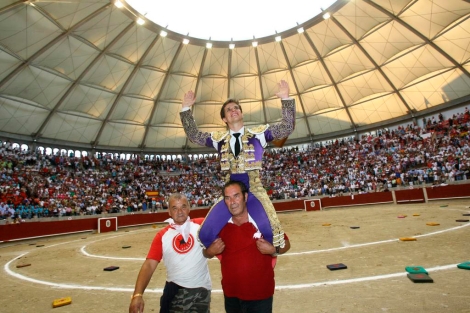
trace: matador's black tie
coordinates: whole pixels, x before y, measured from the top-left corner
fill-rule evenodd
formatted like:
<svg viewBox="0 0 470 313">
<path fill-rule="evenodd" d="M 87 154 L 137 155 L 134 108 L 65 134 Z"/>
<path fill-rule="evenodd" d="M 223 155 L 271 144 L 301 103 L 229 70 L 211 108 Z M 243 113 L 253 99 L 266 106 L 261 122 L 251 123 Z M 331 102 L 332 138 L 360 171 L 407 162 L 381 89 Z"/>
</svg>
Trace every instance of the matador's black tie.
<svg viewBox="0 0 470 313">
<path fill-rule="evenodd" d="M 241 149 L 239 138 L 239 136 L 242 134 L 238 133 L 234 133 L 233 136 L 235 137 L 234 154 L 236 158 L 239 154 Z"/>
</svg>

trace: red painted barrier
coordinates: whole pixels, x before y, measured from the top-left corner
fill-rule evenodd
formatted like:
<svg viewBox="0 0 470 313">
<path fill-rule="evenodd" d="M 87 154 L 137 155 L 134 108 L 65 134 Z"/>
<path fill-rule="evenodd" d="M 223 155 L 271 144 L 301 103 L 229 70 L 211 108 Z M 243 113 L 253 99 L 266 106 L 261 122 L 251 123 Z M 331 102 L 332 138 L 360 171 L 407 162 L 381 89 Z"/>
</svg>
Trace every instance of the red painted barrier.
<svg viewBox="0 0 470 313">
<path fill-rule="evenodd" d="M 395 190 L 395 195 L 396 203 L 399 204 L 414 202 L 417 203 L 424 203 L 425 199 L 424 192 L 422 188 L 412 188 L 414 189 Z"/>
<path fill-rule="evenodd" d="M 387 203 L 393 203 L 393 197 L 391 192 L 377 192 L 373 193 L 357 194 L 353 195 L 336 197 L 327 197 L 321 198 L 321 205 L 323 209 L 329 207 L 340 207 L 362 205 L 374 204 Z"/>
<path fill-rule="evenodd" d="M 439 185 L 430 187 L 426 187 L 426 192 L 428 200 L 436 200 L 456 198 L 470 198 L 470 184 L 459 184 L 457 185 L 453 185 L 441 186 Z"/>
<path fill-rule="evenodd" d="M 49 236 L 90 231 L 98 229 L 98 219 L 104 217 L 110 217 L 115 215 L 94 215 L 96 216 L 76 217 L 70 217 L 72 220 L 64 219 L 51 221 L 45 218 L 35 222 L 27 222 L 15 224 L 0 225 L 0 242 Z M 140 213 L 117 216 L 118 222 L 118 228 L 125 227 L 157 223 L 161 223 L 169 217 L 168 212 L 160 212 L 156 213 Z M 193 209 L 190 213 L 190 218 L 205 217 L 209 209 L 204 209 Z"/>
<path fill-rule="evenodd" d="M 41 219 L 36 222 L 27 222 L 15 224 L 0 225 L 0 242 L 42 237 L 65 234 L 92 231 L 98 229 L 98 219 L 104 217 L 111 217 L 116 215 L 95 215 L 97 216 L 75 217 L 70 217 L 71 220 L 63 218 L 59 220 Z M 163 223 L 169 216 L 167 211 L 152 213 L 141 213 L 121 215 L 117 216 L 117 220 L 118 228 L 152 224 L 155 223 Z M 304 210 L 304 204 L 303 200 L 296 200 L 294 201 L 289 201 L 273 203 L 276 211 Z M 192 209 L 190 213 L 191 218 L 205 217 L 210 208 L 199 208 L 197 209 Z"/>
<path fill-rule="evenodd" d="M 276 212 L 288 211 L 299 210 L 305 210 L 304 204 L 304 200 L 299 200 L 301 199 L 297 200 L 289 201 L 289 200 L 281 202 L 277 202 L 273 203 Z"/>
<path fill-rule="evenodd" d="M 107 232 L 116 231 L 118 230 L 117 217 L 101 217 L 97 219 L 98 225 L 98 233 L 102 233 Z"/>
<path fill-rule="evenodd" d="M 118 216 L 118 228 L 124 227 L 142 225 L 150 224 L 155 223 L 162 223 L 170 217 L 168 211 L 160 211 L 162 212 L 150 213 L 145 213 L 129 214 Z M 194 218 L 205 217 L 210 209 L 206 208 L 199 208 L 197 209 L 191 209 L 190 214 L 189 213 L 190 218 Z"/>
<path fill-rule="evenodd" d="M 304 200 L 304 205 L 305 211 L 315 211 L 322 210 L 321 203 L 321 199 L 307 199 L 309 200 Z"/>
<path fill-rule="evenodd" d="M 16 224 L 0 225 L 0 241 L 6 241 L 32 238 L 50 236 L 61 234 L 74 233 L 95 230 L 97 227 L 97 218 L 82 218 L 84 219 L 47 221 L 31 222 L 27 222 Z"/>
<path fill-rule="evenodd" d="M 71 220 L 65 219 L 58 220 L 42 219 L 36 222 L 26 222 L 18 224 L 14 224 L 0 225 L 0 242 L 66 234 L 97 230 L 98 226 L 98 218 L 112 215 L 97 215 L 88 217 L 71 217 Z M 378 192 L 376 193 L 357 194 L 352 196 L 332 197 L 333 198 L 325 197 L 320 199 L 322 208 L 333 207 L 343 207 L 372 204 L 389 203 L 393 203 L 393 199 L 392 192 Z M 426 192 L 428 200 L 433 200 L 459 198 L 470 198 L 470 184 L 455 185 L 426 187 Z M 161 223 L 169 217 L 167 211 L 155 213 L 141 213 L 121 215 L 117 216 L 118 222 L 118 228 Z M 423 188 L 413 188 L 415 189 L 394 190 L 397 203 L 424 202 Z M 299 200 L 276 202 L 273 204 L 277 212 L 297 210 L 305 210 L 304 198 Z M 196 209 L 191 209 L 190 218 L 205 217 L 210 208 L 200 208 Z"/>
</svg>

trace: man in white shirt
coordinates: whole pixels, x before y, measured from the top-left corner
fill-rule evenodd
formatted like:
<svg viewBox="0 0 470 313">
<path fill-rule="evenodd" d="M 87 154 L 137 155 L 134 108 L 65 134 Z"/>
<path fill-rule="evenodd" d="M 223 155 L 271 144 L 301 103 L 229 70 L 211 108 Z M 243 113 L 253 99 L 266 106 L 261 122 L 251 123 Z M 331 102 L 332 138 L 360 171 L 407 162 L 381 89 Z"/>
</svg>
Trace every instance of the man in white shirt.
<svg viewBox="0 0 470 313">
<path fill-rule="evenodd" d="M 203 254 L 201 245 L 197 241 L 197 233 L 204 218 L 189 219 L 190 206 L 186 196 L 178 193 L 169 196 L 169 207 L 168 211 L 171 218 L 166 220 L 170 224 L 158 232 L 153 241 L 146 259 L 143 264 L 137 278 L 128 313 L 140 313 L 144 311 L 144 304 L 143 295 L 159 263 L 163 260 L 167 271 L 167 281 L 160 302 L 160 313 L 170 312 L 185 312 L 210 313 L 211 283 L 207 262 Z"/>
</svg>

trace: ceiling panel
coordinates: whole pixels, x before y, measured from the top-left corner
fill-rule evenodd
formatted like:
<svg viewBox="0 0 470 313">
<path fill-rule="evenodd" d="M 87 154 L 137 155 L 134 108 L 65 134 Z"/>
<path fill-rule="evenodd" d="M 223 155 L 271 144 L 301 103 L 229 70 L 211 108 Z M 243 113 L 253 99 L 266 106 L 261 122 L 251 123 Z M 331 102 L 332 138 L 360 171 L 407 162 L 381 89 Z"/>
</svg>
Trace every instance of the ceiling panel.
<svg viewBox="0 0 470 313">
<path fill-rule="evenodd" d="M 197 94 L 192 113 L 201 130 L 210 132 L 226 128 L 220 117 L 220 106 L 229 97 L 241 99 L 246 124 L 250 126 L 277 122 L 280 118 L 280 102 L 276 95 L 278 82 L 285 79 L 289 84 L 291 97 L 296 98 L 296 128 L 287 142 L 306 142 L 352 136 L 357 131 L 369 131 L 379 125 L 393 125 L 398 121 L 412 121 L 413 116 L 425 116 L 429 109 L 447 108 L 450 104 L 465 107 L 470 95 L 470 5 L 468 1 L 430 0 L 397 0 L 337 1 L 328 20 L 316 15 L 304 25 L 304 33 L 298 33 L 296 27 L 286 32 L 258 39 L 258 47 L 253 47 L 250 42 L 234 42 L 235 48 L 229 49 L 229 42 L 214 42 L 213 48 L 207 48 L 205 40 L 190 37 L 189 44 L 182 44 L 183 34 L 161 35 L 159 26 L 149 23 L 138 25 L 133 14 L 117 7 L 109 0 L 37 1 L 6 1 L 0 2 L 0 135 L 7 138 L 11 135 L 29 142 L 75 143 L 104 150 L 157 152 L 190 150 L 196 153 L 209 150 L 188 142 L 181 125 L 179 114 L 184 93 L 192 89 Z M 283 37 L 279 43 L 273 39 L 276 35 Z"/>
</svg>

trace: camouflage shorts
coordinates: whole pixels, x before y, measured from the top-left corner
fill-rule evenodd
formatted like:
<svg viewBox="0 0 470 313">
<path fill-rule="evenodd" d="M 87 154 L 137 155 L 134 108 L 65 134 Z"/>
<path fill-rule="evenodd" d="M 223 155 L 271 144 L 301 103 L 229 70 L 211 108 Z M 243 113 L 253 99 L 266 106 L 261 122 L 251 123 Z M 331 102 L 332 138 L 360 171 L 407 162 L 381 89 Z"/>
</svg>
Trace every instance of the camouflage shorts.
<svg viewBox="0 0 470 313">
<path fill-rule="evenodd" d="M 210 313 L 210 309 L 211 291 L 204 288 L 180 288 L 171 303 L 170 313 Z"/>
</svg>

